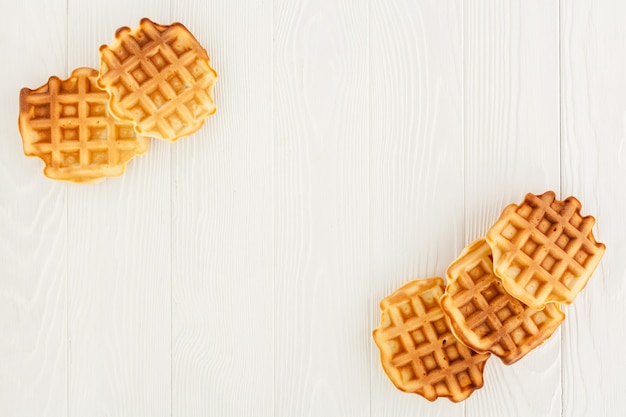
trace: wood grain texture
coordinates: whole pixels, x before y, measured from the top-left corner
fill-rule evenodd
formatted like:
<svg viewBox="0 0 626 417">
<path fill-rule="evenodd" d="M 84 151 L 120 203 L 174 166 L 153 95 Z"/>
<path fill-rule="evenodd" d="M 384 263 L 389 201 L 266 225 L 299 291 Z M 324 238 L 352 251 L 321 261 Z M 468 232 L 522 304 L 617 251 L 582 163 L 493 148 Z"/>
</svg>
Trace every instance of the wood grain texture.
<svg viewBox="0 0 626 417">
<path fill-rule="evenodd" d="M 407 281 L 436 275 L 443 276 L 448 265 L 462 248 L 463 232 L 463 184 L 462 13 L 462 1 L 375 1 L 371 3 L 370 24 L 371 170 L 370 224 L 371 330 L 380 322 L 379 301 Z M 444 399 L 432 404 L 419 396 L 402 393 L 393 386 L 382 370 L 378 350 L 371 338 L 371 416 L 462 416 L 465 404 L 454 404 Z"/>
<path fill-rule="evenodd" d="M 130 161 L 124 176 L 89 185 L 68 185 L 68 340 L 69 416 L 107 415 L 116 416 L 169 416 L 171 411 L 170 341 L 171 299 L 171 244 L 170 145 L 153 140 L 147 153 Z M 68 67 L 91 66 L 99 68 L 98 46 L 112 42 L 116 30 L 121 26 L 136 27 L 144 14 L 159 22 L 169 23 L 169 3 L 135 2 L 117 0 L 104 3 L 68 2 Z"/>
<path fill-rule="evenodd" d="M 368 11 L 365 2 L 324 0 L 298 2 L 279 0 L 275 3 L 274 26 L 274 177 L 275 269 L 274 280 L 275 308 L 274 357 L 276 397 L 275 416 L 363 416 L 369 414 L 369 324 L 368 205 L 369 121 L 368 93 Z"/>
<path fill-rule="evenodd" d="M 46 83 L 50 75 L 66 72 L 66 48 L 65 37 L 61 36 L 66 25 L 66 18 L 63 7 L 64 1 L 54 0 L 41 5 L 38 1 L 4 2 L 0 3 L 0 13 L 6 20 L 0 27 L 0 48 L 8 63 L 3 66 L 0 87 L 1 112 L 0 117 L 0 177 L 0 416 L 65 416 L 67 412 L 66 355 L 66 225 L 66 185 L 43 177 L 43 162 L 37 158 L 24 157 L 21 138 L 17 126 L 20 87 L 36 88 Z M 28 31 L 30 36 L 23 36 L 23 31 Z"/>
<path fill-rule="evenodd" d="M 594 231 L 597 240 L 606 244 L 607 250 L 599 266 L 585 289 L 568 309 L 569 319 L 564 324 L 562 349 L 563 363 L 563 414 L 569 416 L 582 416 L 593 414 L 611 416 L 624 415 L 624 395 L 626 391 L 622 345 L 626 339 L 626 328 L 623 324 L 626 319 L 626 239 L 623 223 L 623 207 L 626 203 L 624 185 L 626 178 L 626 51 L 626 29 L 623 23 L 626 18 L 626 3 L 619 1 L 595 2 L 594 1 L 561 1 L 561 99 L 562 113 L 561 126 L 563 134 L 562 196 L 577 195 L 583 204 L 583 214 L 590 214 L 598 219 Z"/>
<path fill-rule="evenodd" d="M 527 192 L 541 193 L 550 189 L 559 192 L 560 177 L 559 142 L 558 1 L 520 1 L 502 2 L 489 0 L 464 3 L 465 146 L 465 244 L 484 235 L 506 204 L 521 201 Z M 506 367 L 494 357 L 486 367 L 484 389 L 468 402 L 466 416 L 561 416 L 560 334 L 558 330 L 546 343 L 512 366 Z"/>
<path fill-rule="evenodd" d="M 218 75 L 215 90 L 217 112 L 207 120 L 203 128 L 191 137 L 181 139 L 173 148 L 172 200 L 173 207 L 172 242 L 173 271 L 172 344 L 172 403 L 174 416 L 273 416 L 273 309 L 272 150 L 272 10 L 270 2 L 252 2 L 240 0 L 224 2 L 172 2 L 172 18 L 184 22 L 206 48 Z"/>
</svg>

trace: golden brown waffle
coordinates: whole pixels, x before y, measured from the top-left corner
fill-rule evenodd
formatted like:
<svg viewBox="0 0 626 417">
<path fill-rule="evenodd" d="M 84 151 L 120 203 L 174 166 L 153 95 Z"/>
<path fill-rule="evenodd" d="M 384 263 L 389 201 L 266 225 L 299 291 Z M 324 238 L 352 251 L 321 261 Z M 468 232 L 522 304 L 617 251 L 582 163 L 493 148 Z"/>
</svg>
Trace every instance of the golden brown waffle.
<svg viewBox="0 0 626 417">
<path fill-rule="evenodd" d="M 464 400 L 475 390 L 483 386 L 483 371 L 485 363 L 490 355 L 477 353 L 460 343 L 451 332 L 440 305 L 439 300 L 444 290 L 444 280 L 438 277 L 428 279 L 411 281 L 380 302 L 382 313 L 380 326 L 373 333 L 374 340 L 381 352 L 381 362 L 384 370 L 396 387 L 402 391 L 416 393 L 431 401 L 439 397 L 448 397 L 451 401 L 458 402 Z"/>
<path fill-rule="evenodd" d="M 529 307 L 507 293 L 502 286 L 501 280 L 494 275 L 490 248 L 483 237 L 470 244 L 450 266 L 447 271 L 448 284 L 440 302 L 455 336 L 465 344 L 478 352 L 490 352 L 500 357 L 503 363 L 509 365 L 516 362 L 551 336 L 565 318 L 557 303 L 548 303 L 543 310 L 537 310 Z"/>
<path fill-rule="evenodd" d="M 173 142 L 198 130 L 204 123 L 206 117 L 213 114 L 216 110 L 213 97 L 213 86 L 218 74 L 209 66 L 209 58 L 206 52 L 194 37 L 182 24 L 159 25 L 144 17 L 137 29 L 133 30 L 127 27 L 120 28 L 116 33 L 114 43 L 100 46 L 100 77 L 97 84 L 110 93 L 110 110 L 117 118 L 134 123 L 137 134 L 155 137 Z"/>
<path fill-rule="evenodd" d="M 80 68 L 73 71 L 67 80 L 51 77 L 48 83 L 34 90 L 23 88 L 20 93 L 20 104 L 19 127 L 23 139 L 24 153 L 28 156 L 37 156 L 45 162 L 44 174 L 50 178 L 75 182 L 92 182 L 107 177 L 124 174 L 126 163 L 136 155 L 146 152 L 149 146 L 149 139 L 135 134 L 132 124 L 119 121 L 112 117 L 107 108 L 108 94 L 97 86 L 96 81 L 99 71 L 89 68 Z"/>
<path fill-rule="evenodd" d="M 569 197 L 563 201 L 556 200 L 554 192 L 550 191 L 538 196 L 528 193 L 520 206 L 513 204 L 506 207 L 500 217 L 487 233 L 486 238 L 493 252 L 494 273 L 502 279 L 504 287 L 510 294 L 531 307 L 541 309 L 546 303 L 554 301 L 570 304 L 579 292 L 584 288 L 604 253 L 606 245 L 596 242 L 592 233 L 595 218 L 591 216 L 580 216 L 581 203 L 574 197 Z"/>
</svg>

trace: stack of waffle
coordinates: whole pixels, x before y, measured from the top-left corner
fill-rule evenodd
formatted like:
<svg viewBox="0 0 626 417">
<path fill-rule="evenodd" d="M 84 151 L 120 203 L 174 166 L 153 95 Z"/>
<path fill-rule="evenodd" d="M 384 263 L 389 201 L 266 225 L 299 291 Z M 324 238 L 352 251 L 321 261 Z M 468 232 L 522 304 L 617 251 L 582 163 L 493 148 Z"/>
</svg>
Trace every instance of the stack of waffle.
<svg viewBox="0 0 626 417">
<path fill-rule="evenodd" d="M 135 156 L 147 152 L 149 136 L 172 142 L 199 130 L 207 117 L 216 112 L 212 90 L 218 74 L 209 66 L 209 57 L 197 40 L 182 24 L 160 25 L 144 18 L 137 29 L 122 28 L 117 31 L 114 43 L 100 47 L 100 70 L 81 68 L 74 70 L 68 79 L 50 78 L 47 84 L 33 90 L 25 88 L 20 91 L 19 127 L 26 155 L 39 157 L 45 162 L 44 174 L 50 178 L 75 182 L 92 182 L 124 173 L 127 162 Z"/>
<path fill-rule="evenodd" d="M 520 205 L 512 204 L 505 208 L 500 217 L 487 232 L 485 236 L 468 245 L 446 270 L 447 285 L 438 277 L 409 282 L 381 301 L 382 316 L 380 326 L 372 333 L 379 350 L 383 369 L 397 388 L 403 391 L 417 393 L 432 401 L 439 397 L 446 397 L 456 402 L 466 399 L 475 390 L 483 386 L 482 372 L 485 362 L 492 353 L 508 366 L 518 361 L 549 338 L 565 318 L 559 303 L 571 304 L 587 283 L 604 253 L 606 245 L 596 242 L 591 229 L 596 222 L 593 216 L 580 216 L 581 204 L 574 196 L 559 202 L 551 191 L 539 195 L 528 194 Z"/>
</svg>

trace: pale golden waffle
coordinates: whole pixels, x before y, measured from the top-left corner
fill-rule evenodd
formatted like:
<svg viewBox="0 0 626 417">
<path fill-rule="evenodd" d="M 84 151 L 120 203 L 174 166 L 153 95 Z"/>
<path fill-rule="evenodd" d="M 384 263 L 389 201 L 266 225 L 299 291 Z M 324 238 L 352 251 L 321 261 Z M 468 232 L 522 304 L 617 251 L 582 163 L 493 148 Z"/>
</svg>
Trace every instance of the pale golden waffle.
<svg viewBox="0 0 626 417">
<path fill-rule="evenodd" d="M 44 174 L 50 178 L 75 182 L 92 182 L 107 177 L 118 176 L 124 173 L 126 163 L 136 155 L 146 152 L 149 146 L 149 139 L 135 134 L 132 124 L 116 120 L 107 110 L 108 94 L 97 86 L 96 81 L 99 71 L 89 68 L 80 68 L 73 71 L 67 80 L 51 77 L 48 83 L 34 90 L 23 88 L 20 93 L 19 129 L 23 140 L 24 152 L 27 156 L 37 156 L 45 162 Z"/>
<path fill-rule="evenodd" d="M 507 365 L 514 363 L 549 338 L 563 321 L 565 317 L 556 303 L 550 303 L 542 310 L 532 309 L 507 293 L 502 286 L 501 280 L 494 275 L 490 247 L 482 237 L 466 247 L 458 258 L 447 269 L 447 285 L 446 290 L 440 301 L 455 336 L 464 344 L 479 352 L 490 352 L 496 355 Z"/>
<path fill-rule="evenodd" d="M 476 353 L 458 341 L 451 332 L 440 305 L 439 300 L 444 291 L 444 280 L 439 277 L 411 281 L 380 302 L 382 313 L 380 325 L 373 333 L 374 340 L 381 352 L 380 357 L 383 368 L 396 387 L 402 391 L 416 393 L 431 401 L 439 397 L 446 397 L 455 402 L 464 400 L 483 385 L 483 369 L 489 354 Z"/>
<path fill-rule="evenodd" d="M 604 253 L 605 245 L 595 241 L 592 231 L 595 220 L 594 216 L 580 216 L 581 203 L 575 197 L 569 197 L 563 201 L 556 200 L 554 192 L 550 191 L 538 196 L 528 193 L 520 206 L 513 204 L 506 207 L 500 217 L 487 233 L 486 239 L 492 250 L 495 274 L 502 279 L 504 287 L 511 295 L 533 308 L 542 309 L 547 302 L 556 302 L 571 303 L 579 292 L 584 288 Z"/>
<path fill-rule="evenodd" d="M 204 123 L 205 119 L 216 111 L 213 96 L 213 87 L 218 74 L 210 67 L 208 54 L 189 31 L 181 24 L 159 25 L 144 17 L 137 29 L 132 30 L 127 27 L 120 28 L 116 33 L 114 43 L 100 46 L 100 74 L 98 85 L 110 93 L 110 110 L 117 118 L 134 123 L 137 134 L 155 137 L 172 142 L 197 131 Z"/>
</svg>

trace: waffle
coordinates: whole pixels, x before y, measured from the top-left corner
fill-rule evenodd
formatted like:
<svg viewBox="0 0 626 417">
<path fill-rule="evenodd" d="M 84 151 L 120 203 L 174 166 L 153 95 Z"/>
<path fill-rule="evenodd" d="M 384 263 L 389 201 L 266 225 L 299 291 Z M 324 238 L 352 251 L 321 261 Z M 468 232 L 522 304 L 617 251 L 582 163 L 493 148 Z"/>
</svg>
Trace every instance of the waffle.
<svg viewBox="0 0 626 417">
<path fill-rule="evenodd" d="M 476 353 L 458 341 L 451 332 L 439 303 L 440 298 L 444 290 L 444 280 L 439 277 L 411 281 L 380 302 L 382 313 L 380 326 L 373 333 L 374 340 L 380 350 L 380 358 L 384 370 L 396 387 L 402 391 L 416 393 L 431 401 L 439 397 L 446 397 L 455 402 L 462 401 L 483 385 L 483 369 L 489 354 Z"/>
<path fill-rule="evenodd" d="M 492 250 L 495 275 L 500 277 L 507 292 L 531 307 L 541 310 L 547 302 L 572 303 L 577 294 L 584 288 L 604 253 L 606 245 L 596 242 L 591 230 L 595 222 L 595 218 L 591 216 L 580 216 L 581 203 L 574 197 L 569 197 L 563 201 L 556 200 L 554 192 L 550 191 L 538 196 L 528 193 L 520 206 L 513 204 L 506 207 L 497 221 L 487 232 L 486 239 Z"/>
<path fill-rule="evenodd" d="M 501 280 L 494 275 L 490 248 L 483 237 L 470 244 L 450 266 L 447 271 L 447 285 L 446 290 L 440 301 L 453 332 L 460 341 L 478 352 L 490 352 L 496 355 L 507 365 L 514 363 L 549 338 L 565 318 L 557 303 L 548 303 L 543 310 L 537 310 L 529 307 L 507 293 L 502 286 Z"/>
<path fill-rule="evenodd" d="M 134 123 L 135 131 L 139 134 L 158 138 L 173 142 L 200 129 L 207 117 L 216 111 L 213 96 L 213 86 L 218 74 L 209 66 L 209 58 L 206 52 L 194 37 L 182 24 L 159 25 L 144 17 L 137 29 L 133 30 L 127 27 L 120 28 L 116 33 L 114 43 L 100 46 L 100 74 L 98 85 L 110 93 L 110 110 L 117 118 Z"/>
<path fill-rule="evenodd" d="M 125 164 L 136 155 L 146 152 L 149 146 L 149 139 L 135 134 L 132 124 L 115 120 L 107 110 L 108 94 L 97 86 L 96 82 L 98 71 L 90 68 L 80 68 L 73 71 L 67 81 L 52 76 L 46 84 L 34 90 L 23 88 L 20 93 L 19 129 L 23 140 L 24 153 L 28 156 L 37 156 L 45 162 L 44 174 L 50 178 L 75 182 L 93 182 L 106 177 L 122 175 L 125 170 Z"/>
</svg>

